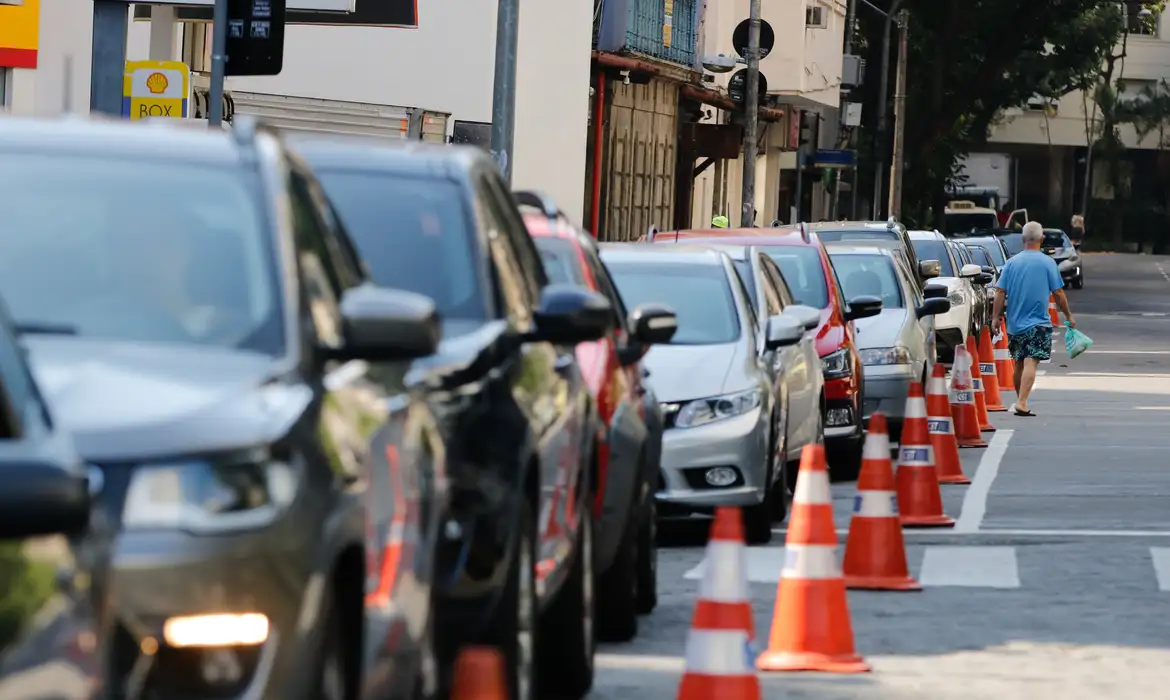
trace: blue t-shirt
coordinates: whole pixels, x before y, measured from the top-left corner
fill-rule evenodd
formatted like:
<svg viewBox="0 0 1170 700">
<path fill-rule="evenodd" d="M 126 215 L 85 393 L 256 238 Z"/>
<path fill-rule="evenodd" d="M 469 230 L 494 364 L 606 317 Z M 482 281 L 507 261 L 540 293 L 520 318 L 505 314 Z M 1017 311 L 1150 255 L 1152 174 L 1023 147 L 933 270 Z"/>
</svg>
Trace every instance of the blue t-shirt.
<svg viewBox="0 0 1170 700">
<path fill-rule="evenodd" d="M 1006 310 L 1005 314 L 1008 333 L 1014 336 L 1036 326 L 1052 326 L 1048 312 L 1049 297 L 1055 291 L 1064 287 L 1057 264 L 1051 258 L 1040 251 L 1024 250 L 1008 260 L 1002 269 L 997 285 L 1006 294 Z"/>
</svg>

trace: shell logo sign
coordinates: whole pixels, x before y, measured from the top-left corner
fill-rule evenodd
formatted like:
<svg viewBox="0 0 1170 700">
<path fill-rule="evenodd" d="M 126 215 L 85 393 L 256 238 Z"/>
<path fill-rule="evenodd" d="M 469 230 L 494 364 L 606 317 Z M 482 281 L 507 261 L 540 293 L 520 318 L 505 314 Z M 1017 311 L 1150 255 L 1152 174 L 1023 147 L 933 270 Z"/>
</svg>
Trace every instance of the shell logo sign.
<svg viewBox="0 0 1170 700">
<path fill-rule="evenodd" d="M 0 67 L 36 69 L 37 65 L 39 26 L 39 0 L 23 0 L 21 4 L 11 5 L 0 2 Z"/>
<path fill-rule="evenodd" d="M 175 61 L 127 61 L 124 73 L 122 116 L 132 120 L 147 118 L 185 118 L 188 114 L 188 99 L 190 91 L 190 70 L 184 63 Z"/>
</svg>

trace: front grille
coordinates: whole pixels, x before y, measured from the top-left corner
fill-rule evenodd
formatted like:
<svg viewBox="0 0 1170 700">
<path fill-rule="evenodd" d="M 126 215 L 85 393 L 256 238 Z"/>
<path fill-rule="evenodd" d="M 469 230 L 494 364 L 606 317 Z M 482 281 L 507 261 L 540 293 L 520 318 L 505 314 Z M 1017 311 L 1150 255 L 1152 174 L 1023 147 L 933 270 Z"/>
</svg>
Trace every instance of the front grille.
<svg viewBox="0 0 1170 700">
<path fill-rule="evenodd" d="M 174 649 L 157 640 L 157 652 L 152 659 L 142 654 L 142 646 L 122 623 L 118 623 L 112 636 L 111 663 L 112 677 L 109 685 L 112 700 L 225 700 L 242 696 L 252 681 L 263 646 L 229 647 L 215 649 L 197 648 Z M 210 658 L 217 663 L 204 663 Z M 208 654 L 220 654 L 209 658 Z"/>
</svg>

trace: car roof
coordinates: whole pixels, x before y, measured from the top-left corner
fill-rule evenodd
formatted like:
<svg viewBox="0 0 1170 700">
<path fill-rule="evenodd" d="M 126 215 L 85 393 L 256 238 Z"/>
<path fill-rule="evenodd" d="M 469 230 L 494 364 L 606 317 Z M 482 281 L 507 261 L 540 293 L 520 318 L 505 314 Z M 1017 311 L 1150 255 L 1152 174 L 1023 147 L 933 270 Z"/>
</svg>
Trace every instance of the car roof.
<svg viewBox="0 0 1170 700">
<path fill-rule="evenodd" d="M 917 230 L 915 231 L 909 231 L 909 236 L 912 241 L 919 240 L 945 240 L 945 237 L 937 231 L 923 231 Z"/>
<path fill-rule="evenodd" d="M 812 231 L 823 230 L 841 231 L 848 230 L 875 230 L 879 229 L 884 230 L 888 229 L 895 230 L 900 224 L 896 221 L 892 227 L 889 221 L 826 221 L 806 224 Z"/>
<path fill-rule="evenodd" d="M 819 239 L 813 234 L 806 242 L 798 230 L 782 233 L 772 233 L 778 229 L 757 229 L 768 233 L 736 235 L 726 236 L 722 235 L 698 236 L 684 239 L 688 245 L 737 245 L 760 246 L 816 246 Z"/>
<path fill-rule="evenodd" d="M 713 243 L 704 246 L 716 251 L 720 251 L 727 254 L 733 260 L 747 260 L 749 256 L 749 252 L 753 246 L 741 244 L 726 244 L 722 243 L 718 244 Z"/>
<path fill-rule="evenodd" d="M 450 176 L 491 161 L 485 152 L 476 147 L 433 143 L 419 140 L 390 140 L 359 136 L 309 134 L 290 132 L 284 136 L 285 141 L 297 152 L 307 159 L 316 170 L 339 167 L 411 174 L 428 173 L 438 176 Z"/>
<path fill-rule="evenodd" d="M 885 250 L 898 249 L 903 249 L 904 243 L 900 238 L 896 239 L 891 238 L 889 239 L 855 239 L 825 242 L 825 248 L 835 250 L 852 247 L 859 248 L 880 248 Z"/>
<path fill-rule="evenodd" d="M 686 245 L 672 246 L 657 246 L 645 243 L 604 243 L 599 245 L 600 254 L 608 262 L 631 262 L 694 263 L 717 264 L 726 254 L 708 247 Z"/>
<path fill-rule="evenodd" d="M 864 244 L 860 245 L 854 244 L 832 244 L 830 250 L 830 255 L 844 254 L 845 255 L 868 255 L 872 256 L 876 255 L 893 259 L 893 253 L 889 247 Z"/>
<path fill-rule="evenodd" d="M 568 221 L 562 218 L 558 218 L 554 227 L 548 217 L 542 213 L 527 207 L 521 207 L 521 214 L 529 234 L 536 238 L 553 238 L 569 240 L 580 244 L 582 233 Z"/>
</svg>

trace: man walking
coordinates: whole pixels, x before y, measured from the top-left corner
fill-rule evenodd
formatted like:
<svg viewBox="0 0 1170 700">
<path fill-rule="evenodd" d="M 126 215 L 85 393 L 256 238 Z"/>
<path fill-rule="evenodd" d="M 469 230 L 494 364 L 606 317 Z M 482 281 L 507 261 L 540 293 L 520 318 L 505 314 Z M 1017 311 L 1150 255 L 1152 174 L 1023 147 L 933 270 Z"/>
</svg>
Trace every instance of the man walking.
<svg viewBox="0 0 1170 700">
<path fill-rule="evenodd" d="M 1017 401 L 1010 409 L 1018 416 L 1035 416 L 1028 407 L 1028 400 L 1034 384 L 1039 362 L 1051 359 L 1052 337 L 1053 330 L 1048 312 L 1049 297 L 1054 296 L 1057 305 L 1072 328 L 1076 325 L 1063 289 L 1063 284 L 1057 264 L 1040 250 L 1044 237 L 1043 227 L 1038 222 L 1030 221 L 1022 229 L 1024 250 L 1007 261 L 1000 274 L 992 315 L 992 328 L 997 327 L 1006 307 L 1006 323 L 1010 349 L 1015 365 L 1014 383 L 1017 389 Z"/>
</svg>

